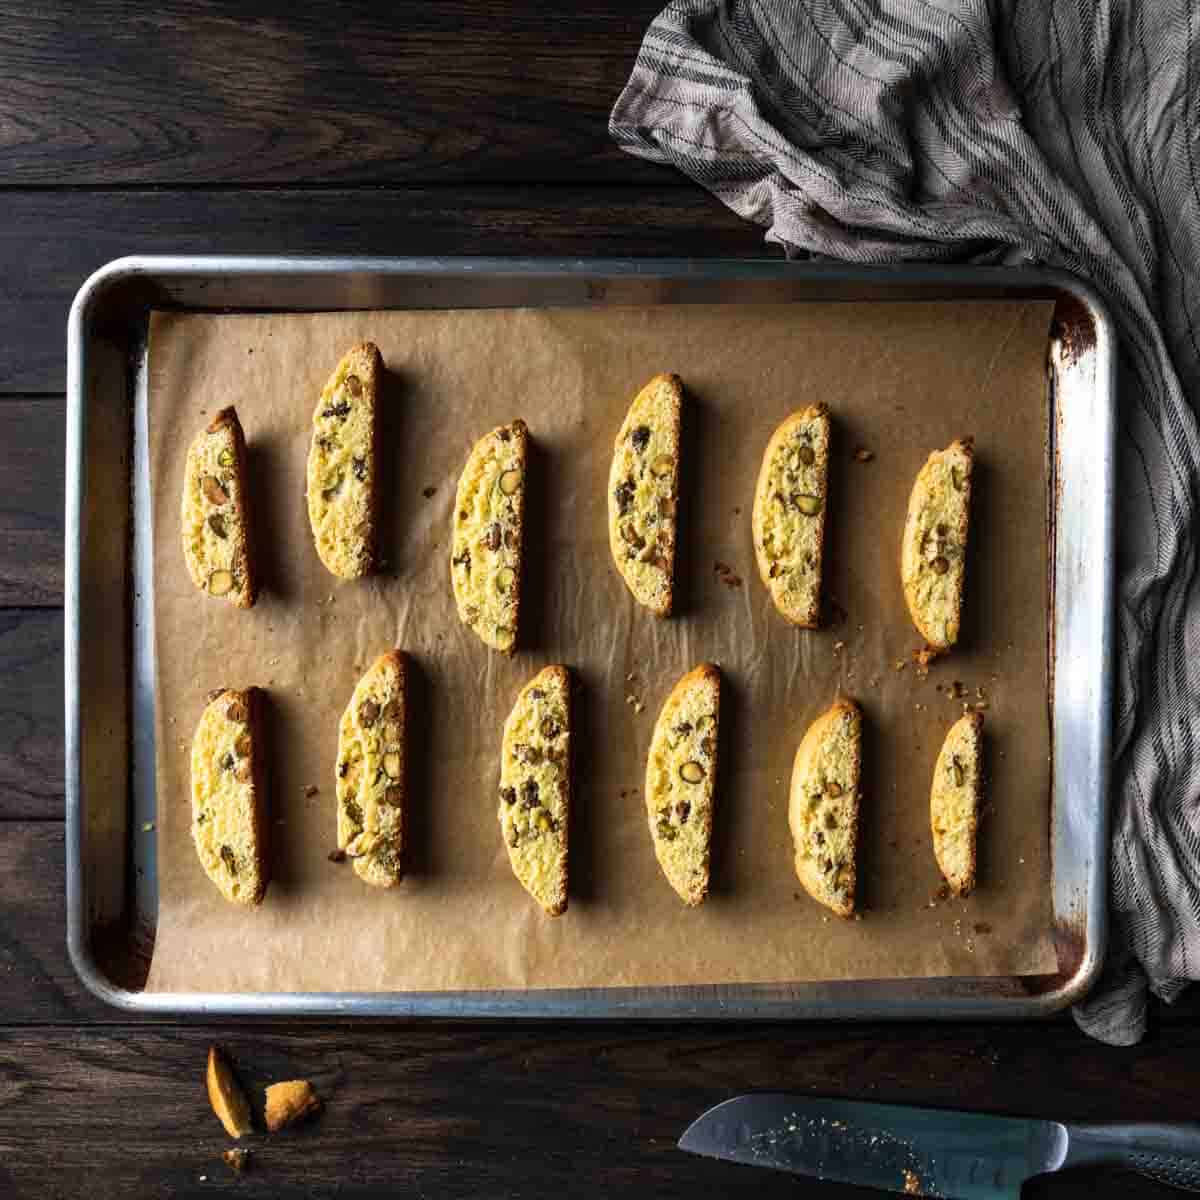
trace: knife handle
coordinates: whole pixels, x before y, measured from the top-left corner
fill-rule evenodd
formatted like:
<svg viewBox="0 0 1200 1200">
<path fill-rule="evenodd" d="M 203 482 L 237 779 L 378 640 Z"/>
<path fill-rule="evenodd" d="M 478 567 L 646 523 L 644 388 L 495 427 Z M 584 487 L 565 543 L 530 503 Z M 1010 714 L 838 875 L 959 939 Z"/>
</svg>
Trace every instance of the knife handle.
<svg viewBox="0 0 1200 1200">
<path fill-rule="evenodd" d="M 1139 1123 L 1135 1124 L 1067 1124 L 1068 1148 L 1062 1166 L 1097 1165 L 1125 1166 L 1174 1187 L 1200 1192 L 1200 1125 Z"/>
</svg>

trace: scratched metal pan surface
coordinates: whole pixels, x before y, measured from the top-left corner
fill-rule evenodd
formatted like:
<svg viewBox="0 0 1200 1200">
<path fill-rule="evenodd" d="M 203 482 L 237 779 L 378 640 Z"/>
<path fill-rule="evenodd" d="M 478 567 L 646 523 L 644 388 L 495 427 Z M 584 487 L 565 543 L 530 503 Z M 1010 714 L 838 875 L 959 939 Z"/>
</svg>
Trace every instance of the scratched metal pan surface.
<svg viewBox="0 0 1200 1200">
<path fill-rule="evenodd" d="M 65 666 L 68 944 L 73 964 L 89 990 L 121 1010 L 182 1014 L 510 1018 L 766 1019 L 997 1018 L 1045 1015 L 1083 996 L 1100 969 L 1105 941 L 1113 623 L 1114 328 L 1095 292 L 1069 275 L 1025 269 L 956 267 L 848 268 L 781 261 L 309 258 L 305 257 L 124 257 L 97 271 L 78 291 L 69 317 L 66 463 Z M 431 993 L 171 994 L 144 991 L 157 917 L 156 845 L 146 826 L 155 815 L 153 596 L 146 433 L 146 326 L 150 308 L 228 311 L 301 311 L 367 309 L 1014 298 L 1053 299 L 1057 305 L 1048 348 L 1050 677 L 1054 780 L 1051 810 L 1052 882 L 1057 971 L 1045 975 L 663 988 Z"/>
</svg>

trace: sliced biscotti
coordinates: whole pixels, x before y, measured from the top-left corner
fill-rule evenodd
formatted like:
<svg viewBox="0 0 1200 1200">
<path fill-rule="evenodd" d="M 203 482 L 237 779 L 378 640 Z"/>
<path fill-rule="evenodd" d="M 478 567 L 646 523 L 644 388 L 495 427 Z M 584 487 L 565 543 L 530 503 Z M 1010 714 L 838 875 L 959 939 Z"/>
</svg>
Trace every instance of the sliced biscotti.
<svg viewBox="0 0 1200 1200">
<path fill-rule="evenodd" d="M 193 738 L 191 757 L 192 815 L 191 833 L 202 867 L 224 897 L 232 903 L 251 906 L 261 903 L 270 879 L 269 832 L 263 695 L 258 688 L 224 689 L 213 695 L 201 716 Z"/>
<path fill-rule="evenodd" d="M 558 665 L 546 667 L 522 689 L 503 728 L 499 809 L 500 830 L 515 876 L 549 915 L 558 916 L 567 908 L 569 831 L 571 792 L 571 676 L 567 667 Z"/>
<path fill-rule="evenodd" d="M 931 789 L 930 814 L 933 848 L 939 868 L 954 893 L 965 898 L 976 884 L 976 851 L 983 787 L 983 715 L 973 710 L 964 714 L 949 730 L 937 759 Z"/>
<path fill-rule="evenodd" d="M 855 906 L 860 795 L 862 725 L 861 711 L 853 700 L 840 699 L 813 722 L 804 735 L 794 760 L 789 799 L 789 823 L 793 840 L 796 875 L 808 894 L 840 916 L 851 917 Z"/>
<path fill-rule="evenodd" d="M 317 553 L 325 567 L 335 576 L 350 579 L 369 574 L 375 563 L 379 498 L 379 463 L 380 419 L 378 397 L 383 362 L 377 346 L 366 341 L 347 351 L 323 388 L 313 416 L 313 431 L 307 466 L 307 507 Z"/>
<path fill-rule="evenodd" d="M 682 380 L 675 374 L 660 374 L 652 378 L 635 397 L 616 437 L 610 473 L 608 502 L 610 547 L 616 566 L 636 600 L 656 615 L 669 616 L 673 601 L 681 440 Z"/>
<path fill-rule="evenodd" d="M 336 775 L 337 845 L 352 861 L 356 874 L 368 884 L 384 887 L 395 886 L 402 877 L 402 858 L 405 833 L 408 675 L 407 659 L 400 651 L 392 650 L 380 656 L 361 678 L 340 720 Z"/>
<path fill-rule="evenodd" d="M 827 506 L 830 418 L 826 404 L 820 403 L 789 415 L 776 429 L 765 450 L 756 487 L 752 519 L 753 542 L 760 575 L 780 615 L 795 625 L 813 629 L 819 625 L 824 533 Z"/>
<path fill-rule="evenodd" d="M 657 859 L 670 885 L 689 907 L 698 905 L 707 897 L 710 875 L 710 859 L 718 749 L 720 670 L 712 663 L 701 664 L 680 679 L 664 703 L 653 732 L 647 763 L 645 790 L 648 823 Z"/>
<path fill-rule="evenodd" d="M 918 475 L 910 497 L 901 550 L 901 573 L 905 598 L 915 626 L 933 653 L 945 652 L 955 644 L 959 632 L 964 589 L 974 453 L 971 437 L 952 442 L 945 450 L 932 452 Z"/>
<path fill-rule="evenodd" d="M 196 586 L 214 596 L 223 596 L 238 607 L 247 608 L 255 603 L 257 584 L 251 534 L 246 443 L 235 409 L 230 407 L 221 410 L 206 429 L 191 442 L 187 455 L 181 510 L 182 542 L 187 569 Z"/>
<path fill-rule="evenodd" d="M 516 645 L 520 605 L 523 550 L 527 441 L 526 423 L 519 419 L 491 431 L 474 445 L 458 483 L 451 541 L 451 581 L 460 619 L 489 646 L 510 654 Z"/>
</svg>

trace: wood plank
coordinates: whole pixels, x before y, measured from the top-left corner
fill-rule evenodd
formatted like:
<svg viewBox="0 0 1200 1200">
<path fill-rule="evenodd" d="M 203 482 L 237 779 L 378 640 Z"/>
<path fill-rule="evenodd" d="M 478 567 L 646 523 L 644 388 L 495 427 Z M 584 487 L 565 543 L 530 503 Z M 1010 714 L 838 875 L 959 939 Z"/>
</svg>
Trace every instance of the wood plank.
<svg viewBox="0 0 1200 1200">
<path fill-rule="evenodd" d="M 165 0 L 151 7 L 128 0 L 20 4 L 5 0 L 0 30 L 4 75 L 0 121 L 0 176 L 8 185 L 253 184 L 616 180 L 671 187 L 676 177 L 619 152 L 607 134 L 608 115 L 632 68 L 643 32 L 663 0 L 576 0 L 547 19 L 546 7 L 523 0 L 397 0 L 385 6 L 362 0 L 334 5 L 287 5 L 274 0 L 246 0 L 233 12 L 219 0 Z"/>
<path fill-rule="evenodd" d="M 0 822 L 0 909 L 5 914 L 0 926 L 0 1012 L 6 1022 L 76 1022 L 107 1015 L 110 1010 L 92 998 L 77 978 L 67 956 L 65 921 L 65 859 L 64 830 L 62 822 Z"/>
<path fill-rule="evenodd" d="M 60 610 L 0 610 L 0 820 L 61 818 L 63 814 L 64 776 L 63 739 L 63 622 Z"/>
<path fill-rule="evenodd" d="M 1194 1114 L 1194 1071 L 1200 1060 L 1200 1033 L 1180 1028 L 1172 1040 L 1121 1053 L 1099 1052 L 1065 1025 L 1031 1036 L 1013 1025 L 978 1031 L 907 1026 L 772 1028 L 730 1033 L 686 1029 L 359 1027 L 337 1029 L 113 1028 L 0 1032 L 0 1188 L 6 1196 L 44 1196 L 49 1181 L 88 1178 L 88 1195 L 188 1196 L 232 1179 L 219 1155 L 231 1144 L 208 1107 L 202 1083 L 205 1053 L 212 1040 L 227 1045 L 256 1107 L 268 1082 L 309 1077 L 325 1103 L 323 1113 L 286 1133 L 243 1138 L 254 1160 L 237 1187 L 252 1195 L 340 1196 L 425 1195 L 448 1198 L 601 1196 L 629 1192 L 660 1197 L 794 1198 L 880 1195 L 682 1154 L 674 1142 L 700 1111 L 736 1093 L 762 1088 L 910 1103 L 969 1104 L 1051 1118 L 1189 1120 Z M 1041 1179 L 1025 1189 L 1025 1197 L 1064 1198 L 1103 1194 L 1142 1198 L 1175 1194 L 1136 1176 L 1111 1173 Z"/>
<path fill-rule="evenodd" d="M 0 453 L 6 486 L 0 501 L 0 606 L 58 606 L 62 605 L 65 403 L 61 396 L 44 399 L 23 398 L 0 401 Z"/>
<path fill-rule="evenodd" d="M 107 261 L 128 253 L 255 253 L 417 255 L 478 254 L 576 256 L 756 256 L 766 254 L 761 233 L 699 188 L 649 192 L 634 188 L 524 187 L 461 189 L 421 189 L 120 192 L 0 192 L 0 277 L 5 280 L 7 304 L 0 306 L 0 392 L 62 392 L 65 387 L 64 332 L 70 301 L 89 273 Z"/>
</svg>

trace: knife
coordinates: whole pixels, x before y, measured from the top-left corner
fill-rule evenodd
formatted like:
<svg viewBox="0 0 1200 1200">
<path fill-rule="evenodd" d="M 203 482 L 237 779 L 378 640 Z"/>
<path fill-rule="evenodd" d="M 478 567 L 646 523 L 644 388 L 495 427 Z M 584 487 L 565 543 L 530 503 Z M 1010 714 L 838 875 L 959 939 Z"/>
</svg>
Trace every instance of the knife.
<svg viewBox="0 0 1200 1200">
<path fill-rule="evenodd" d="M 678 1148 L 697 1154 L 893 1192 L 966 1200 L 1016 1200 L 1026 1178 L 1075 1166 L 1102 1165 L 1129 1168 L 1177 1187 L 1200 1192 L 1200 1124 L 1080 1124 L 774 1093 L 737 1096 L 705 1112 L 683 1134 Z"/>
</svg>

